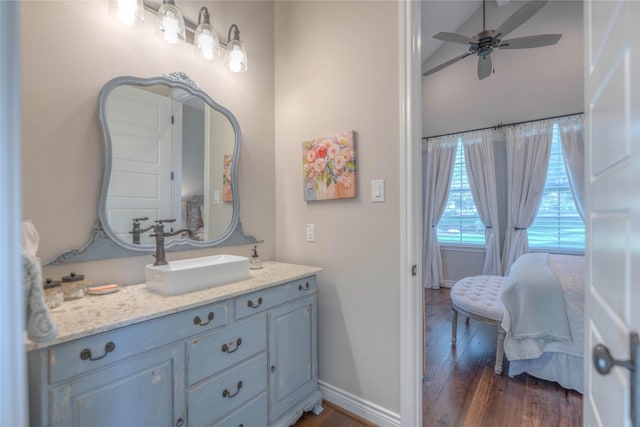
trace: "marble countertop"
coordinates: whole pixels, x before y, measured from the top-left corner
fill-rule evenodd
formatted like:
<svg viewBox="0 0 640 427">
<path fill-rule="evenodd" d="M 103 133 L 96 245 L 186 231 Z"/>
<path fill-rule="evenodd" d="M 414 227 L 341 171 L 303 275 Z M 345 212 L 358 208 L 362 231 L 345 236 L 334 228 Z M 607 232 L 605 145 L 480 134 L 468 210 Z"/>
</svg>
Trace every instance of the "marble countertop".
<svg viewBox="0 0 640 427">
<path fill-rule="evenodd" d="M 204 305 L 305 277 L 320 272 L 322 268 L 266 261 L 260 270 L 250 270 L 250 279 L 175 296 L 165 296 L 151 291 L 143 284 L 123 286 L 118 292 L 104 295 L 87 295 L 83 298 L 64 302 L 60 307 L 50 310 L 52 320 L 59 327 L 58 335 L 52 340 L 42 343 L 36 343 L 26 338 L 26 350 L 29 351 L 85 337 L 91 335 Z"/>
</svg>

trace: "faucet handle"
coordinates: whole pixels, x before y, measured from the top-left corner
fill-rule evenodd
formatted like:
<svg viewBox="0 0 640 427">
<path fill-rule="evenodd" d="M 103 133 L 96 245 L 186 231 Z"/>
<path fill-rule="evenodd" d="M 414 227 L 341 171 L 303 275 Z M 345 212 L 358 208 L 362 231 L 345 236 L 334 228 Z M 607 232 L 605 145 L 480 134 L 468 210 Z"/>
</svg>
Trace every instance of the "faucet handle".
<svg viewBox="0 0 640 427">
<path fill-rule="evenodd" d="M 176 221 L 176 219 L 159 219 L 161 220 L 156 220 L 155 222 L 160 224 L 165 223 L 172 223 Z"/>
<path fill-rule="evenodd" d="M 136 222 L 145 221 L 149 219 L 148 217 L 141 217 L 139 218 L 133 218 L 133 222 Z"/>
</svg>

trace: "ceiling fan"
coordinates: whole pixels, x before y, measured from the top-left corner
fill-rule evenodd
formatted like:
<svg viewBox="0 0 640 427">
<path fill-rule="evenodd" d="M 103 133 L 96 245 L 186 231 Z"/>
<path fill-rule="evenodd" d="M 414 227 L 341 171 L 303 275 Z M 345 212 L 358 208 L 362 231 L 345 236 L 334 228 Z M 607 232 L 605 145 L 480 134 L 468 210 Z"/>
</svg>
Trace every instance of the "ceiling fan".
<svg viewBox="0 0 640 427">
<path fill-rule="evenodd" d="M 522 49 L 548 46 L 556 44 L 562 35 L 558 34 L 548 34 L 522 37 L 510 39 L 502 39 L 532 17 L 546 4 L 548 0 L 532 0 L 528 2 L 515 12 L 496 29 L 486 30 L 486 17 L 485 12 L 486 0 L 483 0 L 483 31 L 471 37 L 457 33 L 441 32 L 432 37 L 442 41 L 468 45 L 468 52 L 458 56 L 423 73 L 423 76 L 428 76 L 449 66 L 473 54 L 478 54 L 478 78 L 481 80 L 489 76 L 493 70 L 493 62 L 492 58 L 494 49 Z"/>
</svg>

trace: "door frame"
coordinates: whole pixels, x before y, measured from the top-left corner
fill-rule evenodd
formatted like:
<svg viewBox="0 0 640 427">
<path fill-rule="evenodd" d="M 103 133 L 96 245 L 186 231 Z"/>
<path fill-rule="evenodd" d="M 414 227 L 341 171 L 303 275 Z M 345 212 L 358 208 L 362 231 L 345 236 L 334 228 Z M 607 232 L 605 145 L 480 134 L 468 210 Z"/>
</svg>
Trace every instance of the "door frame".
<svg viewBox="0 0 640 427">
<path fill-rule="evenodd" d="M 21 121 L 20 30 L 20 2 L 10 2 L 0 1 L 0 202 L 3 207 L 0 217 L 0 227 L 2 234 L 0 241 L 0 283 L 12 286 L 0 286 L 0 339 L 3 349 L 0 359 L 0 395 L 12 397 L 8 399 L 0 399 L 0 425 L 28 426 L 27 397 L 26 355 L 24 351 L 24 316 L 21 257 L 22 214 L 21 177 Z"/>
<path fill-rule="evenodd" d="M 421 280 L 422 239 L 421 190 L 421 91 L 422 78 L 421 71 L 421 1 L 401 1 L 399 3 L 400 13 L 400 166 L 400 289 L 400 426 L 422 426 L 423 326 L 423 294 Z"/>
</svg>

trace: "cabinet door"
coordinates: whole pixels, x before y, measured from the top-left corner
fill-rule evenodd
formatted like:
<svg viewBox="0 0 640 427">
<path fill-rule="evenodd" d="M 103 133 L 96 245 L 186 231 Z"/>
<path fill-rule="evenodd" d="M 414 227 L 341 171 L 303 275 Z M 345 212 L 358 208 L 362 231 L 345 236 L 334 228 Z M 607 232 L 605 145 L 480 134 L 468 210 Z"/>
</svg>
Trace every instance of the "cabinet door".
<svg viewBox="0 0 640 427">
<path fill-rule="evenodd" d="M 269 421 L 273 422 L 299 402 L 317 389 L 317 339 L 316 334 L 317 326 L 316 303 L 315 294 L 275 308 L 269 311 L 269 381 Z"/>
<path fill-rule="evenodd" d="M 152 353 L 122 363 L 51 389 L 50 400 L 50 409 L 51 425 L 58 426 L 91 427 L 136 426 L 144 427 L 179 426 L 184 425 L 184 348 L 178 347 Z"/>
</svg>

